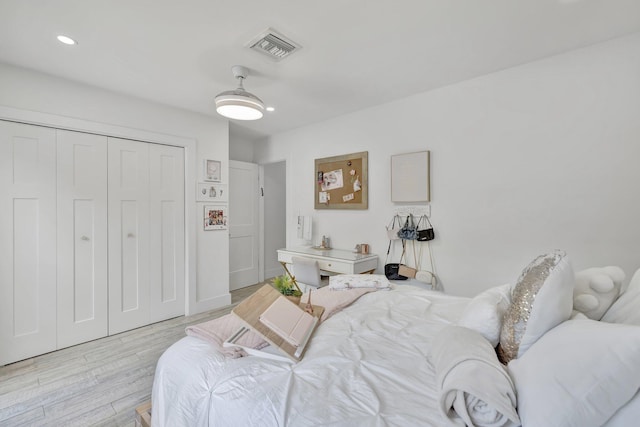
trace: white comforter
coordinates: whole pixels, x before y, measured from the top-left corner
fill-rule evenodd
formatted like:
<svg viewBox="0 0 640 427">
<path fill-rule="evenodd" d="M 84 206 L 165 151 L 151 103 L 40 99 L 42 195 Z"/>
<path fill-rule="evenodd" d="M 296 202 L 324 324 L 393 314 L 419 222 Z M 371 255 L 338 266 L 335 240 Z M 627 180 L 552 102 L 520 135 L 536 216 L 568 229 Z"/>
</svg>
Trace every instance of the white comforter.
<svg viewBox="0 0 640 427">
<path fill-rule="evenodd" d="M 322 323 L 315 333 L 302 361 L 295 364 L 254 357 L 235 359 L 225 357 L 206 342 L 194 337 L 185 337 L 167 350 L 158 363 L 153 390 L 152 417 L 154 426 L 366 426 L 440 426 L 444 421 L 437 408 L 438 397 L 434 385 L 434 372 L 427 359 L 431 339 L 442 327 L 457 320 L 469 299 L 449 296 L 408 286 L 399 286 L 390 291 L 380 291 L 363 296 L 353 305 Z"/>
</svg>

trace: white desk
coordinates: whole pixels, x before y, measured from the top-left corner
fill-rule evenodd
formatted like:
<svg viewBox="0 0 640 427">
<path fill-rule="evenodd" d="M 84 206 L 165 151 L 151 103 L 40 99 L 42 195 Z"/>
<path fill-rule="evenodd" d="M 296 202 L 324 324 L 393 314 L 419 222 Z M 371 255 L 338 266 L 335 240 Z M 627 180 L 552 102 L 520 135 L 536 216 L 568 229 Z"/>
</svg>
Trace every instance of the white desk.
<svg viewBox="0 0 640 427">
<path fill-rule="evenodd" d="M 292 264 L 292 257 L 303 257 L 317 260 L 320 269 L 328 272 L 348 274 L 371 273 L 377 268 L 378 262 L 378 256 L 374 254 L 360 254 L 349 250 L 331 249 L 327 250 L 323 249 L 316 249 L 309 247 L 297 247 L 277 250 L 278 256 L 278 260 L 286 268 L 286 264 Z"/>
</svg>

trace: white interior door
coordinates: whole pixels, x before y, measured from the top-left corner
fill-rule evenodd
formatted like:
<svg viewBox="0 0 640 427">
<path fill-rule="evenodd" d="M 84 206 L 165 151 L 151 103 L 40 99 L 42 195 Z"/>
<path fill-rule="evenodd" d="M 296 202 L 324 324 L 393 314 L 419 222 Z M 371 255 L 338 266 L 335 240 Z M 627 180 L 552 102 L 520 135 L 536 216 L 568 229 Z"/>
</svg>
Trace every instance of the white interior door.
<svg viewBox="0 0 640 427">
<path fill-rule="evenodd" d="M 229 229 L 230 237 L 229 241 L 230 259 L 230 291 L 255 284 L 259 281 L 259 202 L 258 164 L 235 161 L 230 161 L 229 174 Z"/>
<path fill-rule="evenodd" d="M 56 151 L 55 130 L 48 128 L 9 122 L 0 122 L 0 365 L 6 364 L 56 349 Z"/>
<path fill-rule="evenodd" d="M 108 147 L 108 205 L 109 227 L 108 233 L 109 247 L 109 335 L 138 327 L 149 323 L 150 316 L 149 277 L 150 238 L 149 215 L 149 144 L 128 140 L 109 138 Z"/>
<path fill-rule="evenodd" d="M 58 268 L 57 306 L 58 348 L 69 346 L 106 336 L 108 332 L 107 299 L 107 137 L 77 132 L 57 130 L 58 151 L 57 156 Z"/>
<path fill-rule="evenodd" d="M 149 144 L 150 184 L 150 211 L 149 224 L 151 232 L 150 237 L 150 285 L 151 323 L 185 314 L 185 224 L 184 205 L 184 152 L 183 148 L 154 144 Z"/>
</svg>

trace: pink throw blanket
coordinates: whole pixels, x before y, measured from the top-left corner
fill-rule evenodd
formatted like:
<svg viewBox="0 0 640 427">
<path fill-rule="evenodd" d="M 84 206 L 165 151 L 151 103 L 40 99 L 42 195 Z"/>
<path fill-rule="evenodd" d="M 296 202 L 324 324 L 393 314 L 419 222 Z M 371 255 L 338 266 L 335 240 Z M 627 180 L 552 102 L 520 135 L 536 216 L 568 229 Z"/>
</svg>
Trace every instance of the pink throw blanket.
<svg viewBox="0 0 640 427">
<path fill-rule="evenodd" d="M 223 347 L 223 343 L 234 333 L 245 325 L 243 321 L 232 313 L 200 324 L 188 326 L 185 331 L 187 335 L 198 337 L 213 344 L 220 352 L 229 357 L 234 358 L 247 356 L 246 352 L 238 347 Z M 312 291 L 311 296 L 311 303 L 325 308 L 320 321 L 325 320 L 349 305 L 365 294 L 378 290 L 374 288 L 362 288 L 336 291 L 326 287 Z M 258 349 L 265 348 L 268 344 L 260 335 L 250 330 L 238 340 L 238 344 L 251 348 Z M 306 304 L 309 296 L 306 292 L 300 300 Z"/>
</svg>

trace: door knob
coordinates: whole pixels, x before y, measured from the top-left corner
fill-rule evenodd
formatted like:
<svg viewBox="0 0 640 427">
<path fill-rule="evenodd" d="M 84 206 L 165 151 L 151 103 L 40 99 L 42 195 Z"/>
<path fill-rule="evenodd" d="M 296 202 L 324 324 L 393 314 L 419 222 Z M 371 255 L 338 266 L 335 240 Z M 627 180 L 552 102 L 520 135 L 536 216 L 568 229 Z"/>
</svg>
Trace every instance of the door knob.
<svg viewBox="0 0 640 427">
<path fill-rule="evenodd" d="M 85 241 L 89 241 L 90 240 L 89 237 L 83 235 L 81 238 L 81 240 Z"/>
<path fill-rule="evenodd" d="M 128 233 L 127 236 L 129 238 L 133 238 L 136 236 L 132 233 Z"/>
</svg>

